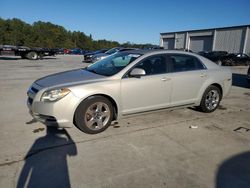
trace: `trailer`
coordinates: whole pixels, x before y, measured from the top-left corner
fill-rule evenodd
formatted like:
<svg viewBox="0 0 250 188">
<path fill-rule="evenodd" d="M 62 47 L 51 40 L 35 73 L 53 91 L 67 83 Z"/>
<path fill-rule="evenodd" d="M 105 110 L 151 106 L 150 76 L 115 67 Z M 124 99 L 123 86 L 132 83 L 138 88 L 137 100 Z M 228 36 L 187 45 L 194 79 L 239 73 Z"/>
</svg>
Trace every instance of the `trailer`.
<svg viewBox="0 0 250 188">
<path fill-rule="evenodd" d="M 31 48 L 24 46 L 5 45 L 4 45 L 0 45 L 0 55 L 8 55 L 21 56 L 22 59 L 27 59 L 34 60 L 41 59 L 45 56 L 54 56 L 56 53 L 56 51 L 52 49 L 46 48 L 38 48 L 40 47 Z"/>
</svg>

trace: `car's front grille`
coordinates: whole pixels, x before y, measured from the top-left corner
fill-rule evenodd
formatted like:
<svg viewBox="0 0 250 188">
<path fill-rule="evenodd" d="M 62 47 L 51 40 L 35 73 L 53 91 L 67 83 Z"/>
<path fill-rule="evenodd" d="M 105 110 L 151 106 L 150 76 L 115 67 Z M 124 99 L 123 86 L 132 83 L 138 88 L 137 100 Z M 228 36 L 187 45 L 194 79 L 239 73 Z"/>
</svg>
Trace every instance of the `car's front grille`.
<svg viewBox="0 0 250 188">
<path fill-rule="evenodd" d="M 37 84 L 35 84 L 31 86 L 27 92 L 28 97 L 28 101 L 27 101 L 29 105 L 32 105 L 34 99 L 36 94 L 38 93 L 39 89 L 36 87 L 39 87 L 35 85 Z"/>
<path fill-rule="evenodd" d="M 28 98 L 28 104 L 31 105 L 32 105 L 33 101 L 33 99 L 29 97 Z"/>
<path fill-rule="evenodd" d="M 39 90 L 33 87 L 31 87 L 31 91 L 34 91 L 32 92 L 37 93 Z"/>
</svg>

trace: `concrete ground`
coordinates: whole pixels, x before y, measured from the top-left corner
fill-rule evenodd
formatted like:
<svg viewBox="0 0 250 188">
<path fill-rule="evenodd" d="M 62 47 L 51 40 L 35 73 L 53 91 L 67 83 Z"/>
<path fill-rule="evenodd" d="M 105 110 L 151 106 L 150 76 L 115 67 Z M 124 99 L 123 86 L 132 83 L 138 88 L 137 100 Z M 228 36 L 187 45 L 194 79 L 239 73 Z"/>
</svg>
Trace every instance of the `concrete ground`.
<svg viewBox="0 0 250 188">
<path fill-rule="evenodd" d="M 220 108 L 213 113 L 209 114 L 202 113 L 190 108 L 164 111 L 136 116 L 121 120 L 118 124 L 114 124 L 101 134 L 93 135 L 84 134 L 75 127 L 67 130 L 48 129 L 41 123 L 33 122 L 26 106 L 26 91 L 33 81 L 45 75 L 66 70 L 84 67 L 88 64 L 81 63 L 82 56 L 66 56 L 62 55 L 35 61 L 25 60 L 14 57 L 0 57 L 0 149 L 0 187 L 8 188 L 21 187 L 61 187 L 90 187 L 97 188 L 102 187 L 127 188 L 168 187 L 181 188 L 190 187 L 194 188 L 229 187 L 241 188 L 250 187 L 250 91 L 245 80 L 247 67 L 232 67 L 233 74 L 233 86 L 229 96 L 222 100 Z M 197 126 L 197 128 L 190 128 L 190 126 Z"/>
</svg>

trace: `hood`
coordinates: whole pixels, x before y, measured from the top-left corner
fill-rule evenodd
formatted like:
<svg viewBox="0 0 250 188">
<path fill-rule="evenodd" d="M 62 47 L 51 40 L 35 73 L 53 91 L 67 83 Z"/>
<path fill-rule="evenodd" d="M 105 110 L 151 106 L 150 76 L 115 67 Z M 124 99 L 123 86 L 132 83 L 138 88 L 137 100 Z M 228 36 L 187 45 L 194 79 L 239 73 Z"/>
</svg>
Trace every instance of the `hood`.
<svg viewBox="0 0 250 188">
<path fill-rule="evenodd" d="M 100 57 L 104 57 L 109 55 L 110 54 L 102 53 L 97 53 L 99 54 L 95 54 L 93 57 L 95 58 Z"/>
<path fill-rule="evenodd" d="M 94 52 L 91 52 L 83 54 L 86 56 L 95 55 L 95 53 Z"/>
<path fill-rule="evenodd" d="M 43 87 L 50 87 L 62 85 L 68 85 L 75 84 L 81 82 L 87 82 L 100 79 L 106 77 L 101 75 L 95 74 L 83 69 L 76 69 L 78 70 L 73 70 L 59 73 L 53 74 L 39 79 L 35 81 L 35 83 Z"/>
</svg>

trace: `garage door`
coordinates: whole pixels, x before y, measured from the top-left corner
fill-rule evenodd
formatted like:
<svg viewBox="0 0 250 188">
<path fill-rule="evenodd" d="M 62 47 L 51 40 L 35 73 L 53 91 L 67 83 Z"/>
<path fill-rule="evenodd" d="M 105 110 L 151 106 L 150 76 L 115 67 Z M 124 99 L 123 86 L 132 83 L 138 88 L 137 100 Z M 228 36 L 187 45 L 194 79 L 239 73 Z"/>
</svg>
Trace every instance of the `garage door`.
<svg viewBox="0 0 250 188">
<path fill-rule="evenodd" d="M 174 42 L 175 42 L 174 38 L 165 38 L 167 39 L 163 39 L 163 45 L 164 49 L 174 49 Z"/>
<path fill-rule="evenodd" d="M 213 37 L 211 36 L 198 36 L 200 37 L 196 36 L 198 37 L 190 37 L 190 44 L 189 49 L 193 51 L 193 52 L 208 51 L 212 51 L 212 47 Z"/>
</svg>

